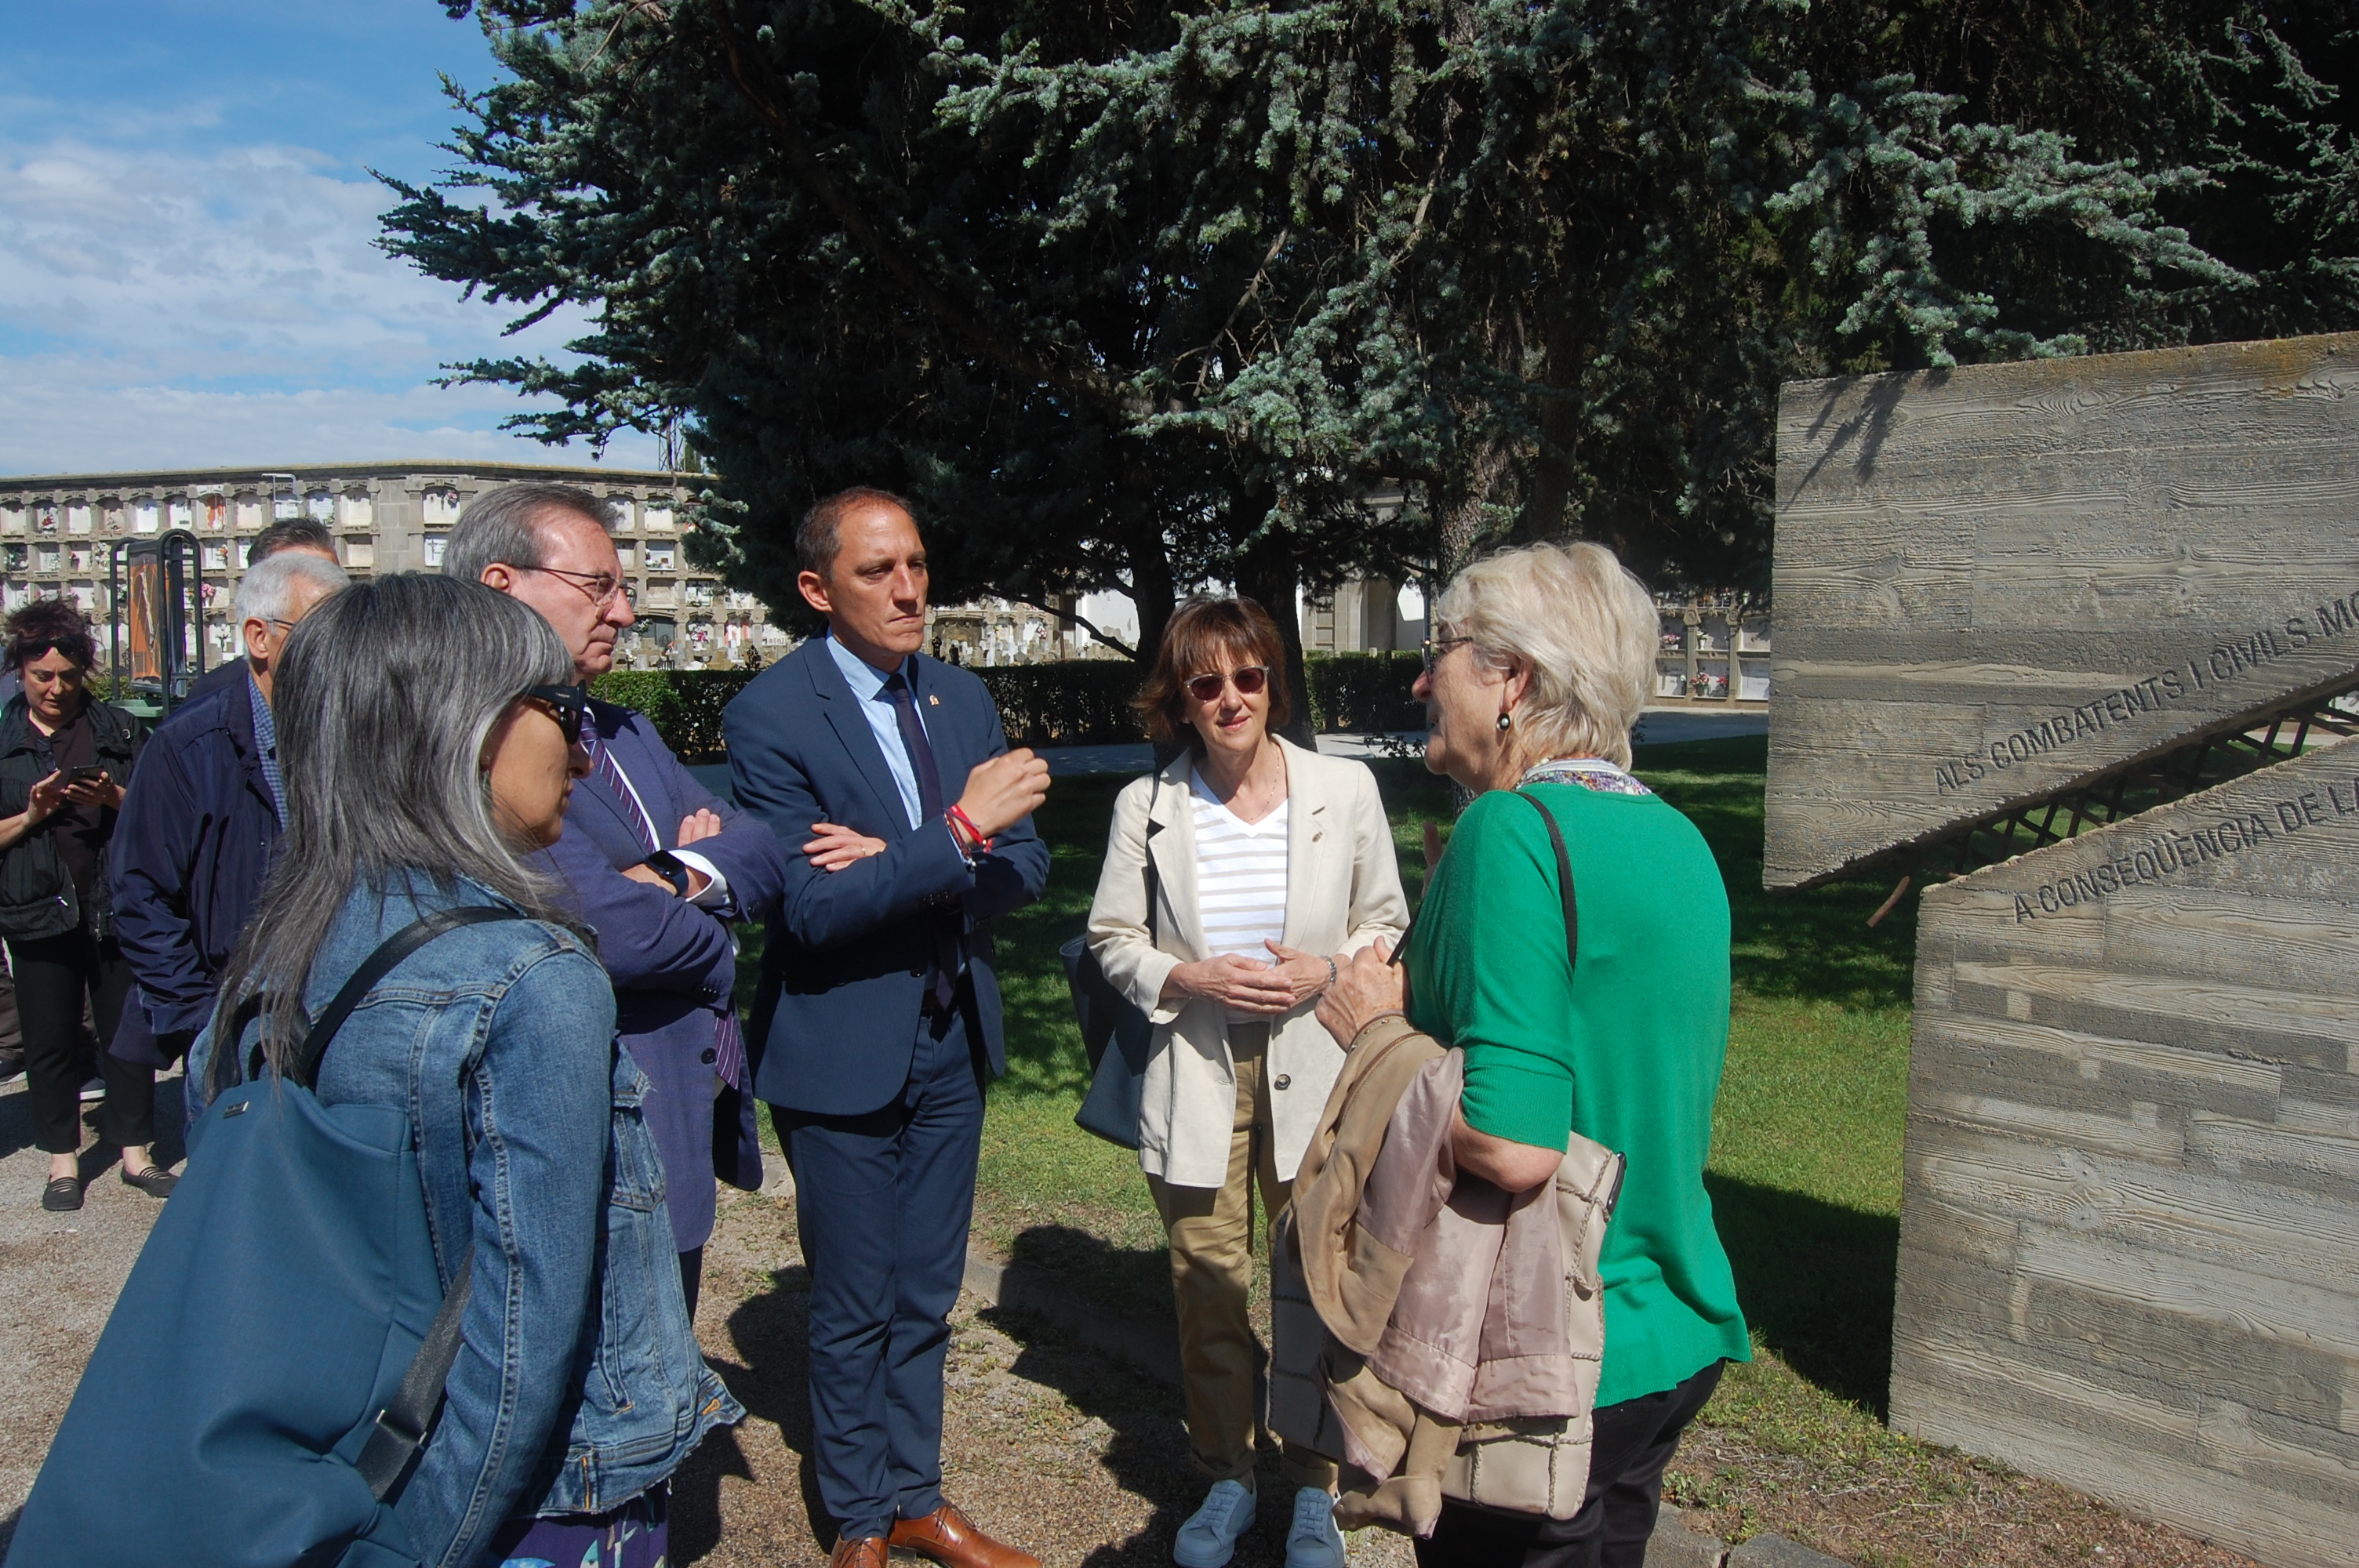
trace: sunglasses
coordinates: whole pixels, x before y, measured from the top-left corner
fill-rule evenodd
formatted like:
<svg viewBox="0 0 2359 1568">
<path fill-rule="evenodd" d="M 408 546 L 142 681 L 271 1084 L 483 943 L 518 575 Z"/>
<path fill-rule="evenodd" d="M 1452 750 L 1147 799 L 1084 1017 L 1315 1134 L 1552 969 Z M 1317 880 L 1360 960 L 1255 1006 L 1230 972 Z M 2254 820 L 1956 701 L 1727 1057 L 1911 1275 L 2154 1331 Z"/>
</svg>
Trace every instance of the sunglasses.
<svg viewBox="0 0 2359 1568">
<path fill-rule="evenodd" d="M 1197 702 L 1211 703 L 1221 697 L 1224 685 L 1232 685 L 1242 697 L 1256 696 L 1266 688 L 1269 669 L 1264 665 L 1246 665 L 1228 672 L 1201 674 L 1188 679 L 1184 684 L 1187 691 Z"/>
<path fill-rule="evenodd" d="M 587 710 L 588 694 L 585 686 L 536 685 L 526 689 L 520 696 L 525 699 L 536 700 L 547 706 L 561 727 L 570 741 L 579 735 Z"/>
</svg>

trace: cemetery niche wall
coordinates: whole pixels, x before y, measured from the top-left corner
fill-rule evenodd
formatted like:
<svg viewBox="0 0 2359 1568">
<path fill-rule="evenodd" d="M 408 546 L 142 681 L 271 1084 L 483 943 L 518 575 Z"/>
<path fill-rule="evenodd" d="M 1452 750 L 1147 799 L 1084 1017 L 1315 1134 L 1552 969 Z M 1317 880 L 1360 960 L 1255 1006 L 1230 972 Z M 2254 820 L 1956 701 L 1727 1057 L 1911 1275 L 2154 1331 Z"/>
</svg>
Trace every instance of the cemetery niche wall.
<svg viewBox="0 0 2359 1568">
<path fill-rule="evenodd" d="M 1922 882 L 1891 1398 L 1895 1427 L 2076 1487 L 2285 1568 L 2359 1562 L 2359 746 L 2350 746 L 2359 680 L 2359 334 L 1789 384 L 1781 397 L 1766 884 L 1776 890 L 1882 870 Z"/>
</svg>

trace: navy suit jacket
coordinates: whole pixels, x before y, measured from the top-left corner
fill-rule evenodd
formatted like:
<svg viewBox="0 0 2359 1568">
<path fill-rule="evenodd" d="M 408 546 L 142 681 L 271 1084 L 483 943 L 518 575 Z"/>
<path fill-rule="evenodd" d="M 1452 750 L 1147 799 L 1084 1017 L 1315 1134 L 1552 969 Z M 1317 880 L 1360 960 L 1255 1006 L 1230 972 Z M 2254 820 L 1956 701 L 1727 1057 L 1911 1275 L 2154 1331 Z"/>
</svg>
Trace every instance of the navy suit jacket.
<svg viewBox="0 0 2359 1568">
<path fill-rule="evenodd" d="M 877 1110 L 901 1095 L 910 1069 L 937 924 L 946 914 L 961 922 L 982 1037 L 994 1076 L 1005 1071 L 1000 1000 L 988 921 L 1036 900 L 1045 884 L 1049 858 L 1028 816 L 1004 831 L 971 870 L 944 822 L 925 822 L 914 830 L 870 723 L 822 639 L 812 638 L 755 678 L 726 708 L 723 726 L 737 802 L 774 828 L 787 862 L 785 891 L 766 946 L 749 1048 L 761 1052 L 756 1090 L 770 1104 L 816 1114 L 853 1115 Z M 960 798 L 972 768 L 1008 749 L 989 690 L 972 673 L 913 654 L 906 667 L 949 802 Z M 821 820 L 848 827 L 887 843 L 886 850 L 832 873 L 818 870 L 799 849 Z"/>
<path fill-rule="evenodd" d="M 593 777 L 575 781 L 561 836 L 545 858 L 567 883 L 614 984 L 621 1041 L 652 1084 L 642 1111 L 663 1156 L 675 1241 L 682 1251 L 701 1246 L 713 1227 L 715 1173 L 741 1187 L 759 1187 L 763 1172 L 751 1098 L 723 1091 L 714 1074 L 717 1014 L 734 989 L 735 956 L 730 923 L 723 915 L 621 874 L 648 853 L 623 809 Z M 776 841 L 766 826 L 714 797 L 676 760 L 643 715 L 595 700 L 590 706 L 598 734 L 641 798 L 664 848 L 677 849 L 680 821 L 699 809 L 719 816 L 724 830 L 690 847 L 725 876 L 739 919 L 759 919 L 776 906 L 784 869 Z"/>
<path fill-rule="evenodd" d="M 220 978 L 259 898 L 281 827 L 263 770 L 245 663 L 230 666 L 237 678 L 181 704 L 153 733 L 132 776 L 107 860 L 116 935 L 139 989 L 112 1047 L 116 1055 L 160 1066 L 211 1020 Z M 148 1039 L 166 1042 L 161 1054 Z"/>
</svg>

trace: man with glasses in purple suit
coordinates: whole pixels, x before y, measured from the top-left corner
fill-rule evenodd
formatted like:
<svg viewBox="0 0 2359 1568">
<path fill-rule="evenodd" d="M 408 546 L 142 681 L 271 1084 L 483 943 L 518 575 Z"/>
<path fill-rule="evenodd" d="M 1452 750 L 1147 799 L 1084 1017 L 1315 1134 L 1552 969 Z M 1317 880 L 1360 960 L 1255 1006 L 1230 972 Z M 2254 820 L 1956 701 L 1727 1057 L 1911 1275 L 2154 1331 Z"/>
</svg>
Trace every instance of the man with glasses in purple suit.
<svg viewBox="0 0 2359 1568">
<path fill-rule="evenodd" d="M 701 1253 L 715 1219 L 713 1176 L 750 1191 L 763 1179 L 751 1076 L 734 1001 L 736 952 L 732 922 L 762 918 L 777 903 L 785 867 L 768 827 L 712 795 L 677 761 L 643 714 L 591 698 L 580 733 L 593 767 L 572 789 L 561 838 L 544 854 L 569 885 L 615 988 L 620 1039 L 652 1085 L 642 1110 L 665 1162 L 668 1203 L 691 1319 L 701 1281 Z M 617 634 L 635 622 L 613 536 L 608 504 L 582 489 L 551 483 L 516 483 L 477 495 L 463 510 L 447 542 L 442 568 L 527 602 L 565 639 L 583 684 L 612 668 Z"/>
</svg>

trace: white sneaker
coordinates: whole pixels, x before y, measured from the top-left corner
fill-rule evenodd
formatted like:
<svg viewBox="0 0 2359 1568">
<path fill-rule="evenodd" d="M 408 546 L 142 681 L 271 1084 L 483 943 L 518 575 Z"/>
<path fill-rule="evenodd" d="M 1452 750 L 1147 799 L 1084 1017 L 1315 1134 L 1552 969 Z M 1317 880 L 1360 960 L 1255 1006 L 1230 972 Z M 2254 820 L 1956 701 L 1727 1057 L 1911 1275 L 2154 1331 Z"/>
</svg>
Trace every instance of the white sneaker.
<svg viewBox="0 0 2359 1568">
<path fill-rule="evenodd" d="M 1256 1493 L 1238 1481 L 1225 1478 L 1214 1484 L 1201 1507 L 1180 1528 L 1173 1543 L 1173 1561 L 1182 1568 L 1223 1568 L 1232 1559 L 1237 1540 L 1253 1525 L 1256 1506 Z"/>
<path fill-rule="evenodd" d="M 1345 1543 L 1333 1517 L 1334 1498 L 1323 1488 L 1305 1487 L 1298 1491 L 1287 1542 L 1286 1568 L 1344 1568 L 1346 1559 Z"/>
</svg>

